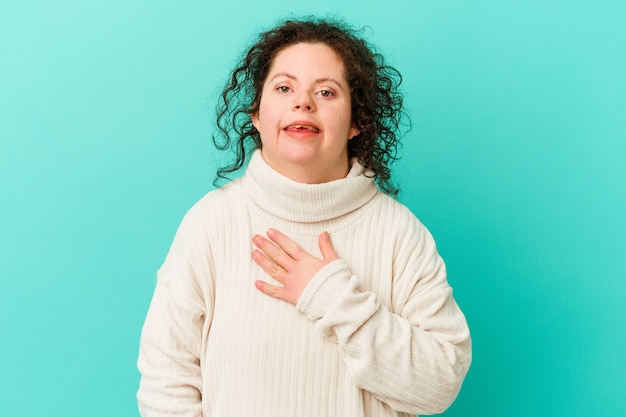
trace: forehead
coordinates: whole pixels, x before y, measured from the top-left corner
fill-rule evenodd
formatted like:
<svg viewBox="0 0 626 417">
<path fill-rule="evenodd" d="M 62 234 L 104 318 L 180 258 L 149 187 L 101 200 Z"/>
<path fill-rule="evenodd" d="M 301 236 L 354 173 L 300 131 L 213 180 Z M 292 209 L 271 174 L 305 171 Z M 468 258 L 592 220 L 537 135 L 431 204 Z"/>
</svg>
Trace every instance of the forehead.
<svg viewBox="0 0 626 417">
<path fill-rule="evenodd" d="M 345 67 L 342 58 L 330 47 L 323 43 L 298 43 L 287 47 L 278 52 L 274 58 L 268 74 L 268 78 L 276 73 L 283 72 L 297 72 L 304 76 L 308 74 L 314 74 L 317 76 L 332 76 L 345 81 Z"/>
</svg>

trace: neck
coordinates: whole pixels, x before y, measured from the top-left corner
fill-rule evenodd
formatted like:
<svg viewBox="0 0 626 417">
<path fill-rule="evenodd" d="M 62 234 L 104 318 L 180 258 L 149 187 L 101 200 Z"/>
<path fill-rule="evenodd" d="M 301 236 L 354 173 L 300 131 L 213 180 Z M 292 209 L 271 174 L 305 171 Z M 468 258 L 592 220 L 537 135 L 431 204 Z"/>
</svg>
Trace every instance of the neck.
<svg viewBox="0 0 626 417">
<path fill-rule="evenodd" d="M 364 175 L 365 169 L 354 160 L 348 173 L 341 180 L 323 182 L 318 184 L 310 184 L 297 181 L 285 176 L 278 172 L 265 161 L 259 150 L 253 154 L 242 180 L 243 190 L 257 206 L 259 215 L 265 212 L 287 221 L 304 222 L 311 225 L 316 222 L 339 218 L 361 206 L 373 198 L 379 192 L 371 176 Z"/>
</svg>

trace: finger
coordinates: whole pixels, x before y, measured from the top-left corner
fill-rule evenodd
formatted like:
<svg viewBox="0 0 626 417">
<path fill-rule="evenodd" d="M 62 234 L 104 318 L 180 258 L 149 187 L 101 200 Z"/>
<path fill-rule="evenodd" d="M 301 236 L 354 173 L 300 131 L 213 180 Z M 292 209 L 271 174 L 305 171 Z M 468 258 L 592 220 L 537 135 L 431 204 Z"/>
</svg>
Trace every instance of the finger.
<svg viewBox="0 0 626 417">
<path fill-rule="evenodd" d="M 288 267 L 293 260 L 280 246 L 278 246 L 267 239 L 259 235 L 255 235 L 253 238 L 253 241 L 258 248 L 269 258 L 277 264 L 288 270 Z"/>
<path fill-rule="evenodd" d="M 319 245 L 320 249 L 323 259 L 328 261 L 333 260 L 339 259 L 333 247 L 329 234 L 325 231 L 326 232 L 321 233 L 319 239 Z"/>
<path fill-rule="evenodd" d="M 298 260 L 303 256 L 304 250 L 296 243 L 285 235 L 279 231 L 275 229 L 269 229 L 267 232 L 268 237 L 275 243 L 287 254 L 292 258 Z"/>
<path fill-rule="evenodd" d="M 274 262 L 269 258 L 262 252 L 258 250 L 253 250 L 252 256 L 256 263 L 269 275 L 277 281 L 284 284 L 284 275 L 286 271 L 280 266 Z"/>
<path fill-rule="evenodd" d="M 258 280 L 255 283 L 255 287 L 265 294 L 274 298 L 275 298 L 287 301 L 286 300 L 284 292 L 285 291 L 283 287 L 275 286 L 268 283 L 264 281 Z"/>
</svg>

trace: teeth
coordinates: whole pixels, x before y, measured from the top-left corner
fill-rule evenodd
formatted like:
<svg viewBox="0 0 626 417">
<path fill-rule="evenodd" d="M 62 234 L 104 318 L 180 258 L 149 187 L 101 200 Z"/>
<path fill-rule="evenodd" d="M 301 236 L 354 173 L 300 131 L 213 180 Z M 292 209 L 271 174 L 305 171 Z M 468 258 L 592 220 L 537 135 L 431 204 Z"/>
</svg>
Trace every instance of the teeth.
<svg viewBox="0 0 626 417">
<path fill-rule="evenodd" d="M 289 128 L 287 129 L 307 129 L 311 131 L 311 132 L 318 133 L 319 131 L 319 129 L 315 127 L 307 125 L 291 125 L 287 127 Z"/>
</svg>

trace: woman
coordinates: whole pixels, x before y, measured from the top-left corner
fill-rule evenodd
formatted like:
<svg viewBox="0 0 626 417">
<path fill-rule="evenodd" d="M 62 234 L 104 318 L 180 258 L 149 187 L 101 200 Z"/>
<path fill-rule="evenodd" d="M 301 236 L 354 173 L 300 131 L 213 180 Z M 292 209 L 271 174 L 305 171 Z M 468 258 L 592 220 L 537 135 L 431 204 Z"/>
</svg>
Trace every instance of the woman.
<svg viewBox="0 0 626 417">
<path fill-rule="evenodd" d="M 394 159 L 401 105 L 396 72 L 349 30 L 324 21 L 287 22 L 261 35 L 234 72 L 222 96 L 218 122 L 222 135 L 216 138 L 218 147 L 235 149 L 236 161 L 219 174 L 236 171 L 253 151 L 243 176 L 208 194 L 186 214 L 158 276 L 157 285 L 143 331 L 138 365 L 142 375 L 138 398 L 142 416 L 389 416 L 440 413 L 455 399 L 471 361 L 471 343 L 466 321 L 452 296 L 443 264 L 430 234 L 409 210 L 388 195 L 398 192 L 390 180 L 389 163 Z M 230 140 L 233 129 L 239 138 Z"/>
</svg>

